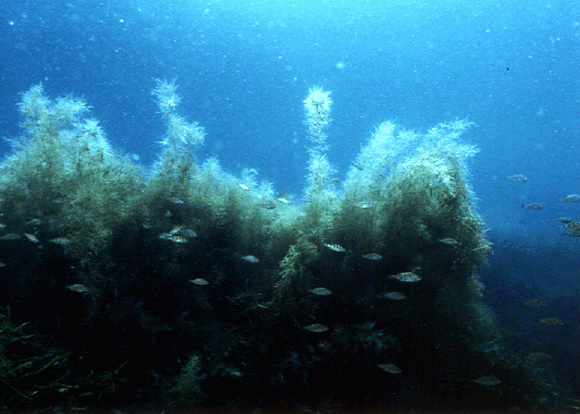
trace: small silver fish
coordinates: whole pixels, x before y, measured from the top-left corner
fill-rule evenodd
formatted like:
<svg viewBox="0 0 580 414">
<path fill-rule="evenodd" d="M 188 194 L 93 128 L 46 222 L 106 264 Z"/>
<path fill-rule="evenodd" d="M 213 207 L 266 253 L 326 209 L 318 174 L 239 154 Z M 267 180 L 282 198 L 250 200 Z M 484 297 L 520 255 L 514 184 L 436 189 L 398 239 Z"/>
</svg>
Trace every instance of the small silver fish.
<svg viewBox="0 0 580 414">
<path fill-rule="evenodd" d="M 389 364 L 379 364 L 378 367 L 387 372 L 394 374 L 399 374 L 403 372 L 399 367 L 391 363 L 387 363 Z"/>
<path fill-rule="evenodd" d="M 187 228 L 181 228 L 178 233 L 183 236 L 189 238 L 196 238 L 197 236 L 196 232 L 194 230 Z"/>
<path fill-rule="evenodd" d="M 401 273 L 394 275 L 389 276 L 390 279 L 395 279 L 402 282 L 416 282 L 421 280 L 421 277 L 416 274 L 412 272 L 401 272 Z"/>
<path fill-rule="evenodd" d="M 59 238 L 54 238 L 49 240 L 49 242 L 59 245 L 67 245 L 72 243 L 72 240 L 69 239 L 65 237 L 57 237 Z"/>
<path fill-rule="evenodd" d="M 240 257 L 244 260 L 251 263 L 258 263 L 259 261 L 260 260 L 256 257 L 252 255 L 247 255 L 242 257 Z"/>
<path fill-rule="evenodd" d="M 506 179 L 516 182 L 524 182 L 528 181 L 528 178 L 522 175 L 514 175 L 510 176 L 506 176 Z"/>
<path fill-rule="evenodd" d="M 332 294 L 332 291 L 323 287 L 317 287 L 319 288 L 314 288 L 309 290 L 309 292 L 320 296 L 327 296 Z"/>
<path fill-rule="evenodd" d="M 314 243 L 310 242 L 306 242 L 301 245 L 307 250 L 315 250 L 317 249 L 317 245 Z"/>
<path fill-rule="evenodd" d="M 292 204 L 292 201 L 287 199 L 288 198 L 283 197 L 280 197 L 276 198 L 277 201 L 282 203 L 285 204 Z"/>
<path fill-rule="evenodd" d="M 329 329 L 327 326 L 317 323 L 303 327 L 305 328 L 302 328 L 311 332 L 320 333 L 328 331 Z"/>
<path fill-rule="evenodd" d="M 39 242 L 38 238 L 34 235 L 26 233 L 24 233 L 25 237 L 30 241 L 36 243 L 38 243 Z"/>
<path fill-rule="evenodd" d="M 0 236 L 0 240 L 7 240 L 11 241 L 20 239 L 21 237 L 20 235 L 13 233 L 9 233 L 5 235 L 1 237 Z"/>
<path fill-rule="evenodd" d="M 546 326 L 563 326 L 564 324 L 563 322 L 558 319 L 554 317 L 547 317 L 549 318 L 544 318 L 537 321 L 540 323 L 541 323 Z"/>
<path fill-rule="evenodd" d="M 360 202 L 356 204 L 357 207 L 363 209 L 371 209 L 373 208 L 373 204 L 368 202 Z"/>
<path fill-rule="evenodd" d="M 532 299 L 522 303 L 525 306 L 529 307 L 540 308 L 547 305 L 545 303 L 538 299 Z"/>
<path fill-rule="evenodd" d="M 263 208 L 268 209 L 275 209 L 276 207 L 276 205 L 272 202 L 268 202 L 266 203 L 259 203 L 258 205 Z"/>
<path fill-rule="evenodd" d="M 500 384 L 502 382 L 500 379 L 493 375 L 488 375 L 490 376 L 483 376 L 477 379 L 471 381 L 484 385 L 487 385 L 492 386 Z"/>
<path fill-rule="evenodd" d="M 452 238 L 441 238 L 443 239 L 438 239 L 438 242 L 443 243 L 449 245 L 459 245 L 460 243 L 456 240 Z"/>
<path fill-rule="evenodd" d="M 567 202 L 580 202 L 580 195 L 576 194 L 572 194 L 565 197 L 561 197 L 561 200 Z"/>
<path fill-rule="evenodd" d="M 561 223 L 566 224 L 571 223 L 573 220 L 569 218 L 560 216 L 552 219 Z"/>
<path fill-rule="evenodd" d="M 337 244 L 324 244 L 324 246 L 325 246 L 331 250 L 332 250 L 336 252 L 344 252 L 347 250 L 341 246 Z"/>
<path fill-rule="evenodd" d="M 175 204 L 184 204 L 184 201 L 176 197 L 170 197 L 172 198 L 167 199 L 171 202 Z"/>
<path fill-rule="evenodd" d="M 368 260 L 375 261 L 381 260 L 382 258 L 383 257 L 379 254 L 375 253 L 369 253 L 371 254 L 362 255 L 362 257 Z"/>
<path fill-rule="evenodd" d="M 522 204 L 522 208 L 526 208 L 532 210 L 539 210 L 543 209 L 543 205 L 538 203 L 531 203 L 529 204 Z"/>
<path fill-rule="evenodd" d="M 68 289 L 75 292 L 85 294 L 89 293 L 89 289 L 83 284 L 73 284 L 67 286 Z"/>
<path fill-rule="evenodd" d="M 580 229 L 580 222 L 576 221 L 573 221 L 563 226 L 562 227 L 562 228 L 572 230 Z"/>
<path fill-rule="evenodd" d="M 397 292 L 385 292 L 380 294 L 376 296 L 381 299 L 400 300 L 402 300 L 406 298 L 406 297 L 403 293 Z"/>
<path fill-rule="evenodd" d="M 544 353 L 539 352 L 537 353 L 531 353 L 526 355 L 525 358 L 526 361 L 535 362 L 548 360 L 553 358 L 549 355 Z"/>
<path fill-rule="evenodd" d="M 181 243 L 179 244 L 187 243 L 187 239 L 183 237 L 176 234 L 168 233 L 163 233 L 159 235 L 159 238 L 162 239 L 171 241 L 175 243 Z"/>
<path fill-rule="evenodd" d="M 197 279 L 189 280 L 189 281 L 194 284 L 200 286 L 204 286 L 209 284 L 210 283 L 206 280 L 202 278 L 195 278 Z"/>
</svg>

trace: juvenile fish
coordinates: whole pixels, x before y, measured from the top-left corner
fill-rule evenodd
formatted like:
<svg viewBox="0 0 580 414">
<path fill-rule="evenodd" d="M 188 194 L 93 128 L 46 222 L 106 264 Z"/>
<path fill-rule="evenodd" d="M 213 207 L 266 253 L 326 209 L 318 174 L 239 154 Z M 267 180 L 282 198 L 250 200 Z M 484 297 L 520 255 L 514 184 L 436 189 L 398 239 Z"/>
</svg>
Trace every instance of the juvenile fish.
<svg viewBox="0 0 580 414">
<path fill-rule="evenodd" d="M 330 329 L 326 326 L 318 323 L 314 324 L 312 324 L 304 327 L 305 330 L 316 333 L 320 333 L 328 331 Z"/>
<path fill-rule="evenodd" d="M 13 233 L 9 233 L 5 235 L 1 237 L 0 236 L 0 240 L 8 240 L 12 241 L 13 240 L 17 240 L 21 238 L 21 236 L 17 234 Z"/>
<path fill-rule="evenodd" d="M 39 242 L 38 238 L 34 235 L 26 233 L 24 233 L 25 237 L 30 241 L 36 243 L 38 243 Z"/>
<path fill-rule="evenodd" d="M 332 290 L 331 292 L 329 289 L 322 287 L 317 287 L 319 288 L 314 288 L 309 290 L 309 292 L 320 296 L 327 296 L 332 294 Z"/>
<path fill-rule="evenodd" d="M 389 276 L 390 279 L 395 279 L 402 282 L 416 282 L 421 280 L 421 277 L 416 274 L 412 272 L 403 272 L 398 274 Z"/>
<path fill-rule="evenodd" d="M 502 382 L 500 379 L 493 375 L 488 375 L 490 376 L 483 376 L 477 379 L 471 381 L 484 385 L 492 386 L 500 384 Z"/>
<path fill-rule="evenodd" d="M 325 244 L 323 245 L 332 250 L 336 252 L 345 252 L 346 250 L 345 248 L 340 245 L 336 244 Z"/>
<path fill-rule="evenodd" d="M 379 364 L 378 367 L 385 371 L 390 373 L 393 374 L 399 374 L 403 372 L 399 367 L 391 363 L 387 363 L 389 364 Z"/>
<path fill-rule="evenodd" d="M 564 325 L 564 323 L 558 319 L 554 317 L 547 317 L 549 318 L 544 318 L 539 320 L 538 322 L 544 324 L 542 325 L 551 326 L 560 326 Z"/>
<path fill-rule="evenodd" d="M 375 253 L 369 253 L 371 254 L 362 255 L 362 257 L 368 260 L 375 261 L 381 260 L 382 258 L 383 257 L 379 254 Z"/>
<path fill-rule="evenodd" d="M 179 243 L 184 244 L 182 243 L 187 243 L 187 239 L 179 235 L 170 233 L 163 233 L 159 235 L 159 238 L 162 239 L 171 241 L 175 243 Z"/>
<path fill-rule="evenodd" d="M 73 284 L 67 286 L 68 289 L 74 292 L 85 294 L 89 293 L 89 289 L 83 284 Z"/>
<path fill-rule="evenodd" d="M 546 304 L 538 299 L 532 299 L 522 303 L 525 306 L 530 307 L 539 308 L 546 305 Z"/>
<path fill-rule="evenodd" d="M 243 256 L 242 259 L 251 263 L 258 263 L 259 261 L 260 260 L 256 257 L 252 255 L 245 255 L 247 256 Z"/>
<path fill-rule="evenodd" d="M 381 299 L 400 300 L 402 300 L 406 298 L 406 297 L 403 293 L 397 292 L 385 292 L 380 294 L 376 296 Z"/>
<path fill-rule="evenodd" d="M 572 194 L 565 197 L 561 197 L 561 200 L 567 202 L 580 202 L 580 195 L 576 194 Z"/>
<path fill-rule="evenodd" d="M 371 209 L 373 208 L 373 204 L 368 202 L 360 202 L 356 204 L 357 207 L 363 209 Z"/>
<path fill-rule="evenodd" d="M 563 226 L 562 227 L 562 228 L 571 230 L 580 229 L 580 222 L 576 221 L 573 221 Z"/>
<path fill-rule="evenodd" d="M 506 176 L 506 179 L 516 182 L 524 182 L 528 181 L 528 178 L 522 175 L 516 174 L 518 175 Z"/>
<path fill-rule="evenodd" d="M 535 362 L 539 361 L 543 361 L 551 359 L 552 357 L 547 354 L 543 353 L 531 353 L 527 355 L 526 354 L 525 359 L 526 361 Z"/>
<path fill-rule="evenodd" d="M 72 243 L 72 240 L 69 239 L 65 237 L 57 237 L 59 238 L 54 238 L 49 240 L 49 242 L 59 245 L 67 245 Z"/>
</svg>

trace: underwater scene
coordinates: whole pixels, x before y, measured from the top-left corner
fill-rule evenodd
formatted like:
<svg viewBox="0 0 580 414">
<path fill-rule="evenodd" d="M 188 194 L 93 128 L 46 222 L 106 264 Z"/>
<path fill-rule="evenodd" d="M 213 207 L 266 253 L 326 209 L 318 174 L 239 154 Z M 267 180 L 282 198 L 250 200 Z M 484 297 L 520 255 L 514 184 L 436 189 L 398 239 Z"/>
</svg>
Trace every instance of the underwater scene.
<svg viewBox="0 0 580 414">
<path fill-rule="evenodd" d="M 450 1 L 229 0 L 9 1 L 0 9 L 0 137 L 0 351 L 0 411 L 70 411 L 302 411 L 306 412 L 494 410 L 580 412 L 580 66 L 580 4 L 567 1 Z"/>
</svg>

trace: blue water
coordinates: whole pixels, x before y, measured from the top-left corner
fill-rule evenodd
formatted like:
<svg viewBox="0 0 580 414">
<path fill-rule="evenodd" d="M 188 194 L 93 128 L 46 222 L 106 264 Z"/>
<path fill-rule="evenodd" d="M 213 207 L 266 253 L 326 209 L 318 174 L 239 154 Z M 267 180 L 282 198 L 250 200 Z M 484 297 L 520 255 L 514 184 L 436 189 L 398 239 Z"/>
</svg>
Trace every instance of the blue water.
<svg viewBox="0 0 580 414">
<path fill-rule="evenodd" d="M 300 194 L 305 184 L 307 157 L 302 101 L 315 84 L 333 92 L 332 124 L 329 130 L 330 158 L 342 178 L 364 142 L 379 123 L 388 120 L 421 132 L 442 121 L 465 117 L 476 124 L 464 138 L 482 151 L 471 161 L 471 181 L 495 251 L 482 275 L 487 287 L 486 299 L 504 322 L 538 345 L 529 351 L 551 353 L 556 368 L 580 391 L 579 299 L 580 295 L 580 238 L 566 237 L 552 218 L 563 215 L 580 221 L 579 203 L 564 203 L 559 197 L 580 192 L 580 5 L 574 1 L 486 0 L 413 1 L 346 0 L 306 1 L 193 0 L 49 1 L 3 0 L 0 12 L 0 136 L 13 137 L 20 133 L 17 109 L 19 94 L 40 81 L 50 97 L 71 93 L 84 98 L 116 147 L 147 167 L 154 161 L 165 129 L 151 94 L 156 78 L 175 80 L 183 100 L 178 111 L 206 128 L 207 139 L 197 154 L 200 160 L 216 155 L 226 170 L 236 173 L 247 167 L 257 168 L 262 179 L 273 182 L 277 191 Z M 535 320 L 556 315 L 566 326 L 546 329 Z M 522 307 L 521 302 L 536 297 L 548 304 L 539 310 Z M 526 182 L 511 182 L 504 177 L 521 173 L 530 179 Z M 522 209 L 522 203 L 543 203 L 544 210 Z M 0 142 L 0 155 L 11 151 L 7 142 Z"/>
</svg>

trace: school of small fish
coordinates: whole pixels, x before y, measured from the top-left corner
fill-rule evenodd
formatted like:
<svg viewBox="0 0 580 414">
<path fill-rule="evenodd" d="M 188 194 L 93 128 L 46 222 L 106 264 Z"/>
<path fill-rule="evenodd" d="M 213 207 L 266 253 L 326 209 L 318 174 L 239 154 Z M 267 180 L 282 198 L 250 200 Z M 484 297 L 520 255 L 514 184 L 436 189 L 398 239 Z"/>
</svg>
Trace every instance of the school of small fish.
<svg viewBox="0 0 580 414">
<path fill-rule="evenodd" d="M 563 225 L 559 227 L 566 230 L 569 230 L 563 234 L 570 237 L 580 237 L 580 220 L 574 220 L 568 217 L 562 216 L 558 216 L 551 219 Z M 551 359 L 550 355 L 540 352 L 535 353 L 531 353 L 525 356 L 525 360 L 529 362 L 545 361 Z M 555 317 L 546 317 L 537 320 L 537 322 L 549 327 L 562 326 L 566 324 Z M 532 308 L 541 308 L 547 305 L 539 299 L 531 299 L 522 303 L 524 306 Z M 569 203 L 580 203 L 580 194 L 570 194 L 563 197 L 558 197 L 561 201 Z M 528 204 L 522 204 L 522 207 L 530 210 L 541 210 L 544 206 L 539 203 L 530 203 Z M 515 182 L 525 182 L 529 179 L 522 175 L 512 175 L 505 178 Z M 492 376 L 488 377 L 484 377 L 473 381 L 488 385 L 494 382 Z"/>
<path fill-rule="evenodd" d="M 568 217 L 560 216 L 552 219 L 565 225 L 560 228 L 571 230 L 563 234 L 566 236 L 571 237 L 580 237 L 580 221 L 574 221 Z M 570 194 L 563 197 L 558 197 L 561 201 L 569 203 L 580 203 L 580 194 Z M 535 203 L 522 204 L 522 208 L 525 208 L 531 210 L 542 210 L 544 207 L 544 205 L 539 203 L 533 202 Z M 507 179 L 516 182 L 524 182 L 528 181 L 528 178 L 522 175 L 516 174 L 517 175 L 508 176 L 504 177 Z"/>
</svg>

